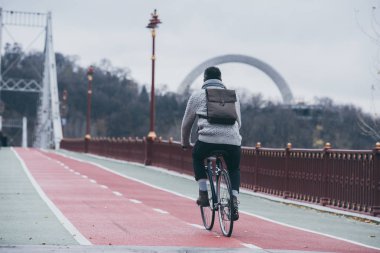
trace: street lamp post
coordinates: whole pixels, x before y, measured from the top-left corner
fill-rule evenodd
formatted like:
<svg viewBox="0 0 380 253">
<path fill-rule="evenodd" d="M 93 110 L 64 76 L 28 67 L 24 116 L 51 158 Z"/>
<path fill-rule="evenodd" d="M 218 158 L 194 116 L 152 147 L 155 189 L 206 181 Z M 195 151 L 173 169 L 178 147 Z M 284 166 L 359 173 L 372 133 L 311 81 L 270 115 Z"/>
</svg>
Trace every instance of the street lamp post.
<svg viewBox="0 0 380 253">
<path fill-rule="evenodd" d="M 150 112 L 150 130 L 148 134 L 148 139 L 152 139 L 153 141 L 156 137 L 156 134 L 154 130 L 155 118 L 155 62 L 156 58 L 155 53 L 155 45 L 156 29 L 161 22 L 158 16 L 156 9 L 155 9 L 151 16 L 150 22 L 147 26 L 147 28 L 151 29 L 152 39 L 152 58 L 151 56 L 152 64 L 152 72 L 151 87 L 151 91 Z"/>
<path fill-rule="evenodd" d="M 151 29 L 152 39 L 152 58 L 151 56 L 152 63 L 152 71 L 151 88 L 150 111 L 150 129 L 147 138 L 147 144 L 145 164 L 147 165 L 151 164 L 151 160 L 152 146 L 153 143 L 156 138 L 156 134 L 154 129 L 155 119 L 155 86 L 154 88 L 155 82 L 155 62 L 156 58 L 155 53 L 155 45 L 156 29 L 161 22 L 158 16 L 156 9 L 155 9 L 153 13 L 151 14 L 151 18 L 146 28 Z"/>
<path fill-rule="evenodd" d="M 91 137 L 90 133 L 91 127 L 90 125 L 91 121 L 91 104 L 92 86 L 93 74 L 94 70 L 92 65 L 88 68 L 87 75 L 88 80 L 87 99 L 87 111 L 86 126 L 85 145 L 85 153 L 88 153 L 89 149 L 89 144 Z"/>
</svg>

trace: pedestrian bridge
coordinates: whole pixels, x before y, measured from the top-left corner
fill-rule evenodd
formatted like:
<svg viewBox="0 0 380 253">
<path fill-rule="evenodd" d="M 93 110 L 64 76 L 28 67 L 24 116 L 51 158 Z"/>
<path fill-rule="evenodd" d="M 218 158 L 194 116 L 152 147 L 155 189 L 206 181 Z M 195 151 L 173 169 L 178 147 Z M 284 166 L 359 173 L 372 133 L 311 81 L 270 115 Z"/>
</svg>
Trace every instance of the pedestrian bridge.
<svg viewBox="0 0 380 253">
<path fill-rule="evenodd" d="M 235 223 L 234 230 L 231 238 L 224 238 L 216 225 L 211 232 L 203 229 L 199 209 L 195 203 L 197 188 L 192 177 L 188 175 L 189 151 L 182 152 L 183 156 L 176 155 L 177 143 L 163 142 L 154 143 L 153 151 L 157 148 L 164 149 L 165 157 L 153 152 L 152 162 L 156 166 L 147 166 L 137 162 L 142 160 L 138 155 L 146 144 L 143 140 L 112 140 L 104 139 L 98 141 L 100 145 L 90 143 L 89 149 L 92 154 L 63 150 L 48 150 L 21 148 L 1 148 L 0 153 L 0 202 L 0 252 L 160 252 L 345 252 L 378 252 L 380 248 L 380 231 L 378 227 L 380 219 L 369 215 L 343 211 L 308 200 L 306 194 L 303 201 L 296 200 L 293 176 L 289 176 L 289 192 L 288 199 L 284 199 L 279 190 L 269 191 L 269 179 L 274 176 L 281 177 L 281 173 L 276 173 L 264 170 L 258 174 L 256 190 L 247 188 L 249 173 L 244 169 L 242 177 L 245 187 L 240 194 L 240 220 Z M 243 159 L 250 157 L 256 152 L 263 152 L 263 156 L 275 156 L 281 159 L 283 150 L 271 151 L 259 147 L 244 150 Z M 127 153 L 133 162 L 96 155 L 94 150 L 125 157 Z M 80 141 L 71 140 L 61 144 L 67 149 L 82 148 Z M 157 167 L 164 164 L 164 159 L 169 159 L 176 171 Z M 267 174 L 266 186 L 259 186 L 261 178 Z M 123 153 L 127 148 L 126 144 L 136 148 Z M 245 159 L 242 168 L 248 166 Z M 361 203 L 363 209 L 370 208 Z M 110 141 L 114 145 L 104 145 Z M 249 166 L 254 169 L 254 161 Z M 286 152 L 292 152 L 289 147 Z"/>
<path fill-rule="evenodd" d="M 263 148 L 259 142 L 255 148 L 243 147 L 241 162 L 241 187 L 254 191 L 311 203 L 317 203 L 323 206 L 330 206 L 356 212 L 361 212 L 376 216 L 380 214 L 380 142 L 371 150 L 345 150 L 333 149 L 328 142 L 323 149 L 294 149 L 289 142 L 286 148 L 280 149 Z M 192 165 L 191 150 L 183 151 L 179 143 L 172 140 L 166 141 L 159 139 L 153 142 L 144 139 L 120 138 L 96 138 L 91 140 L 87 151 L 93 154 L 140 163 L 146 163 L 178 172 L 192 175 Z M 81 139 L 74 140 L 63 140 L 61 144 L 64 149 L 80 152 L 84 152 L 85 142 Z"/>
</svg>

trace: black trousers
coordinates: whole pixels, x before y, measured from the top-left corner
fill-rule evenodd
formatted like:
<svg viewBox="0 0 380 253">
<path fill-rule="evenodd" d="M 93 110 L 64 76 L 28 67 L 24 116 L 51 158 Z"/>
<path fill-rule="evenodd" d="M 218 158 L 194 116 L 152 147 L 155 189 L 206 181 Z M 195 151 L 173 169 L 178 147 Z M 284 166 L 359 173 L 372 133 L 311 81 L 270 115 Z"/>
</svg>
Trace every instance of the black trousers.
<svg viewBox="0 0 380 253">
<path fill-rule="evenodd" d="M 240 166 L 241 148 L 240 146 L 224 144 L 217 144 L 207 143 L 197 140 L 192 150 L 193 166 L 194 171 L 196 180 L 203 179 L 208 179 L 205 170 L 205 164 L 204 160 L 209 157 L 212 152 L 216 150 L 222 150 L 226 153 L 223 157 L 227 167 L 231 182 L 232 189 L 239 191 L 240 183 Z"/>
</svg>

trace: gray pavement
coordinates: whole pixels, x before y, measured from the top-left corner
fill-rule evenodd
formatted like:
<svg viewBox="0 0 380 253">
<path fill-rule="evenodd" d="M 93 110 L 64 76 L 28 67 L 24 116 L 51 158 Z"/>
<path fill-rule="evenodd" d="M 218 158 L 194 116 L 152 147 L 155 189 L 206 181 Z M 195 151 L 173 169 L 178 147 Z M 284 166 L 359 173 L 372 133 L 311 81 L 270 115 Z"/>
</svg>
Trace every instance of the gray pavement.
<svg viewBox="0 0 380 253">
<path fill-rule="evenodd" d="M 45 246 L 0 246 L 0 253 L 25 253 L 23 252 L 34 253 L 79 253 L 87 252 L 96 253 L 101 253 L 105 252 L 114 253 L 200 253 L 245 253 L 312 253 L 309 251 L 299 251 L 279 250 L 241 249 L 243 248 L 238 249 L 204 248 L 197 248 L 175 247 L 146 247 L 114 246 L 54 246 L 49 245 Z M 319 253 L 317 252 L 311 252 L 314 253 Z"/>
<path fill-rule="evenodd" d="M 60 223 L 54 214 L 47 205 L 41 198 L 31 183 L 24 171 L 21 165 L 13 153 L 9 148 L 1 148 L 0 151 L 0 245 L 42 245 L 46 244 L 67 245 L 73 245 L 78 244 L 72 236 Z M 2 247 L 0 251 L 4 252 Z"/>
<path fill-rule="evenodd" d="M 73 237 L 62 225 L 39 195 L 30 181 L 18 160 L 10 149 L 4 148 L 0 150 L 0 252 L 118 252 L 261 252 L 270 252 L 275 253 L 296 252 L 300 251 L 238 249 L 215 249 L 172 247 L 139 247 L 117 246 L 80 246 Z M 370 246 L 380 248 L 380 226 L 377 220 L 373 220 L 344 215 L 328 209 L 321 211 L 312 207 L 307 207 L 290 202 L 286 203 L 281 199 L 258 194 L 247 191 L 243 191 L 240 195 L 240 210 L 248 215 L 254 215 L 280 223 L 316 232 Z M 178 193 L 195 200 L 197 196 L 197 185 L 192 177 L 178 174 L 163 169 L 98 157 L 91 155 L 61 150 L 57 153 L 98 164 L 123 175 L 143 181 L 154 186 Z"/>
<path fill-rule="evenodd" d="M 136 252 L 141 253 L 209 253 L 211 252 L 216 253 L 310 253 L 310 251 L 279 250 L 246 249 L 231 249 L 209 248 L 197 248 L 175 247 L 140 247 L 118 246 L 50 246 L 52 245 L 44 246 L 37 246 L 33 245 L 25 246 L 0 246 L 0 253 L 25 253 L 23 252 L 34 253 L 48 252 L 55 253 L 84 253 L 82 252 L 101 253 L 105 252 L 114 253 L 132 253 Z M 320 253 L 315 251 L 312 253 Z M 322 253 L 328 253 L 326 252 L 319 252 Z"/>
</svg>

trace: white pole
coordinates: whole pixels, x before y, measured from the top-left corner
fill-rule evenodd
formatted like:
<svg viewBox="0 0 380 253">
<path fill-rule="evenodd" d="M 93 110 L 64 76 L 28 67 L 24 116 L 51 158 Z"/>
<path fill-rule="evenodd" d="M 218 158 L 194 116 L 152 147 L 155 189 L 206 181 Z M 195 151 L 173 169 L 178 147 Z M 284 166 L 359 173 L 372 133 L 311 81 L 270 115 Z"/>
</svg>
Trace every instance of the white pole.
<svg viewBox="0 0 380 253">
<path fill-rule="evenodd" d="M 3 11 L 1 7 L 0 10 L 0 57 L 2 54 L 2 36 L 3 20 Z M 1 87 L 2 83 L 1 85 L 2 80 L 1 65 L 1 56 L 0 59 L 0 93 L 1 91 Z M 1 100 L 1 95 L 0 97 L 0 102 Z"/>
<path fill-rule="evenodd" d="M 52 148 L 59 149 L 60 142 L 62 139 L 62 130 L 61 119 L 59 109 L 58 84 L 57 82 L 56 63 L 54 49 L 53 50 L 52 21 L 51 14 L 50 11 L 47 15 L 46 33 L 45 44 L 45 51 L 44 53 L 45 57 L 43 79 L 43 87 L 41 99 L 41 105 L 38 113 L 39 117 L 38 122 L 38 126 L 36 132 L 36 140 L 34 146 L 42 148 Z"/>
<path fill-rule="evenodd" d="M 0 133 L 2 130 L 2 116 L 0 114 Z M 1 141 L 1 140 L 0 139 L 0 141 Z"/>
<path fill-rule="evenodd" d="M 53 47 L 52 22 L 51 12 L 48 12 L 47 20 L 46 41 L 46 50 L 45 54 L 47 54 L 48 62 L 48 69 L 48 85 L 50 85 L 50 104 L 52 121 L 53 133 L 53 141 L 55 149 L 59 149 L 63 134 L 62 135 L 62 130 L 61 119 L 59 109 L 59 101 L 58 88 L 56 66 L 56 62 L 55 55 Z"/>
<path fill-rule="evenodd" d="M 22 122 L 22 147 L 25 148 L 27 147 L 27 118 L 25 117 L 23 117 Z"/>
</svg>

